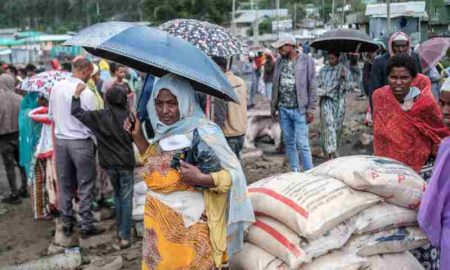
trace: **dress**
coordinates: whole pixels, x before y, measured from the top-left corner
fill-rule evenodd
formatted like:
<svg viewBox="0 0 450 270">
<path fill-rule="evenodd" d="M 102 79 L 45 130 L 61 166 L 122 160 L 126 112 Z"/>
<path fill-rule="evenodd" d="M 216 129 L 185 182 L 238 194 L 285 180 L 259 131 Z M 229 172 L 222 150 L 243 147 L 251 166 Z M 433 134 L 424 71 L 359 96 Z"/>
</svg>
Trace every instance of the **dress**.
<svg viewBox="0 0 450 270">
<path fill-rule="evenodd" d="M 321 127 L 320 138 L 322 149 L 327 154 L 336 153 L 342 131 L 346 107 L 346 94 L 351 90 L 351 74 L 341 63 L 333 67 L 327 65 L 320 70 L 318 80 L 318 86 L 322 91 L 319 92 L 320 98 L 320 111 Z M 345 71 L 345 78 L 341 78 L 341 73 Z"/>
<path fill-rule="evenodd" d="M 152 269 L 212 269 L 213 263 L 211 252 L 211 244 L 209 240 L 209 230 L 205 219 L 203 218 L 188 228 L 186 228 L 181 214 L 165 204 L 160 200 L 151 195 L 147 195 L 144 216 L 144 226 L 145 230 L 144 234 L 142 268 L 143 270 Z M 166 194 L 179 191 L 192 192 L 196 192 L 193 188 L 182 183 L 178 171 L 170 167 L 170 163 L 177 151 L 163 153 L 157 144 L 150 146 L 144 158 L 144 180 L 151 191 Z"/>
</svg>

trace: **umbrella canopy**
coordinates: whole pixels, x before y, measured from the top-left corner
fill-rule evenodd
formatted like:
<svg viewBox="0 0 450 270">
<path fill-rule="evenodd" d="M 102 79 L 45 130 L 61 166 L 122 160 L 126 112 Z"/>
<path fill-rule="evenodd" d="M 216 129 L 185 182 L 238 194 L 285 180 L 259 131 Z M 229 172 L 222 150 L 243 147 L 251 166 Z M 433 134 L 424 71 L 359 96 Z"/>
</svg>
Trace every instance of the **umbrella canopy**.
<svg viewBox="0 0 450 270">
<path fill-rule="evenodd" d="M 46 71 L 24 79 L 17 87 L 19 89 L 25 91 L 40 92 L 48 99 L 52 88 L 56 82 L 69 78 L 72 74 L 68 72 L 55 70 Z"/>
<path fill-rule="evenodd" d="M 190 19 L 176 19 L 167 22 L 161 25 L 159 28 L 171 34 L 182 38 L 194 45 L 210 56 L 215 56 L 227 58 L 236 55 L 246 53 L 246 46 L 238 39 L 222 27 L 218 25 L 207 22 Z"/>
<path fill-rule="evenodd" d="M 63 44 L 69 46 L 80 46 L 93 55 L 126 65 L 141 71 L 160 77 L 168 73 L 174 73 L 189 80 L 197 91 L 201 91 L 229 101 L 237 101 L 238 99 L 232 87 L 225 76 L 223 72 L 212 60 L 196 47 L 186 41 L 159 30 L 145 26 L 141 26 L 130 23 L 122 22 L 107 22 L 93 25 L 82 30 L 72 38 Z"/>
<path fill-rule="evenodd" d="M 420 59 L 420 63 L 422 68 L 425 73 L 431 68 L 435 66 L 446 54 L 450 47 L 450 38 L 445 38 L 441 37 L 439 38 L 434 38 L 426 41 L 420 45 L 418 52 Z"/>
<path fill-rule="evenodd" d="M 343 29 L 334 29 L 324 33 L 324 34 L 312 42 L 310 45 L 312 48 L 328 51 L 341 52 L 353 52 L 357 53 L 364 52 L 371 52 L 375 51 L 379 49 L 379 45 L 371 40 L 368 35 L 363 32 L 357 30 Z"/>
</svg>

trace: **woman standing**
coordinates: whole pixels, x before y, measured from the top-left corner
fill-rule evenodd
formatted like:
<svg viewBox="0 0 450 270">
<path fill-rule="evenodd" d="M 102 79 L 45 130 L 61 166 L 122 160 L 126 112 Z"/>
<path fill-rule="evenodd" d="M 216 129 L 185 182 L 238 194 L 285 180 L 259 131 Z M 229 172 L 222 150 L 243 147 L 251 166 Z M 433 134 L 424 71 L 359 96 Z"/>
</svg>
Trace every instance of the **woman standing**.
<svg viewBox="0 0 450 270">
<path fill-rule="evenodd" d="M 440 248 L 440 269 L 450 269 L 450 257 L 447 255 L 450 254 L 450 181 L 450 141 L 448 138 L 441 143 L 433 171 L 432 177 L 422 199 L 418 216 L 418 221 L 422 229 L 426 234 L 433 246 Z M 444 118 L 444 122 L 450 130 L 450 79 L 447 79 L 440 92 L 439 104 Z"/>
<path fill-rule="evenodd" d="M 417 73 L 414 57 L 404 54 L 398 54 L 389 59 L 387 68 L 389 84 L 375 91 L 373 95 L 374 114 L 374 149 L 375 155 L 392 158 L 408 165 L 422 176 L 427 182 L 430 178 L 434 159 L 436 155 L 438 146 L 444 138 L 450 135 L 449 131 L 443 122 L 439 108 L 431 92 L 431 82 L 426 76 Z M 437 252 L 435 248 L 429 246 L 412 251 L 414 254 L 427 269 L 438 269 Z"/>
<path fill-rule="evenodd" d="M 346 102 L 345 98 L 347 93 L 351 90 L 351 85 L 352 81 L 350 71 L 341 63 L 339 63 L 339 54 L 334 52 L 328 52 L 328 63 L 320 70 L 318 78 L 318 88 L 322 90 L 319 94 L 320 98 L 320 108 L 321 128 L 320 137 L 323 150 L 326 155 L 326 158 L 337 158 L 337 149 L 342 131 L 346 107 Z"/>
<path fill-rule="evenodd" d="M 250 201 L 246 193 L 246 181 L 239 161 L 228 145 L 219 127 L 206 119 L 196 101 L 193 89 L 187 81 L 174 75 L 170 74 L 161 78 L 155 86 L 148 104 L 148 110 L 155 133 L 155 139 L 149 143 L 142 134 L 139 121 L 133 125 L 127 120 L 124 127 L 130 130 L 144 160 L 144 180 L 149 188 L 145 206 L 144 225 L 145 229 L 143 251 L 142 269 L 218 269 L 225 265 L 228 259 L 242 248 L 244 231 L 255 220 Z M 221 169 L 206 174 L 197 167 L 182 160 L 184 155 L 193 143 L 196 133 L 204 143 L 199 149 L 199 155 L 212 155 L 218 158 Z M 173 165 L 179 160 L 179 166 Z"/>
</svg>

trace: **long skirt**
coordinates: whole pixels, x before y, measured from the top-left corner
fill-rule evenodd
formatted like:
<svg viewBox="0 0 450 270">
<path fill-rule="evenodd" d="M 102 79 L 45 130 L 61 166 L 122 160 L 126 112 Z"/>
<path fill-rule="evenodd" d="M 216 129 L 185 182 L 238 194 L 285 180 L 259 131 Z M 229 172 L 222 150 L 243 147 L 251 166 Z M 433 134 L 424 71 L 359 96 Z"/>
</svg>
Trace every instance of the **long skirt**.
<svg viewBox="0 0 450 270">
<path fill-rule="evenodd" d="M 41 219 L 49 217 L 50 214 L 56 212 L 57 206 L 57 187 L 56 174 L 53 159 L 50 157 L 43 159 L 37 159 L 35 164 L 33 178 L 34 178 L 31 184 L 31 198 L 33 213 L 35 219 Z"/>
<path fill-rule="evenodd" d="M 171 208 L 152 196 L 147 195 L 145 208 L 144 221 L 144 230 L 142 265 L 142 270 L 173 270 L 177 269 L 194 270 L 209 270 L 213 269 L 214 265 L 212 257 L 212 252 L 208 226 L 205 221 L 198 221 L 186 229 L 182 216 Z"/>
<path fill-rule="evenodd" d="M 439 260 L 439 250 L 429 244 L 428 245 L 410 251 L 422 265 L 425 270 L 438 270 L 440 265 Z M 427 182 L 431 179 L 433 164 L 434 166 L 434 160 L 430 159 L 422 168 L 420 172 L 421 177 Z"/>
<path fill-rule="evenodd" d="M 336 153 L 337 149 L 340 139 L 342 131 L 345 114 L 346 104 L 345 98 L 332 99 L 328 97 L 322 97 L 320 103 L 320 110 L 321 126 L 320 139 L 322 148 L 324 153 L 328 155 L 332 153 Z"/>
</svg>

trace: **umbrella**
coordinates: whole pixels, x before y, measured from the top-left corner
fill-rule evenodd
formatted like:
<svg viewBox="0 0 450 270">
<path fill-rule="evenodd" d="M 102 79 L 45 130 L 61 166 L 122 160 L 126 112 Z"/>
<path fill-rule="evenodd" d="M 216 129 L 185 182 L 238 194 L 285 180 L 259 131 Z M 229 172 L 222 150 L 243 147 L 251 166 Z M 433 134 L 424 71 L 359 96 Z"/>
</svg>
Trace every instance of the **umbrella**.
<svg viewBox="0 0 450 270">
<path fill-rule="evenodd" d="M 343 52 L 353 52 L 357 53 L 364 52 L 371 52 L 375 51 L 379 49 L 379 45 L 371 40 L 368 35 L 363 32 L 357 30 L 341 29 L 334 29 L 326 32 L 321 36 L 313 41 L 310 46 L 316 49 L 328 51 Z"/>
<path fill-rule="evenodd" d="M 17 87 L 19 89 L 24 91 L 39 92 L 41 93 L 48 99 L 52 88 L 56 82 L 69 78 L 72 74 L 68 72 L 55 70 L 46 71 L 24 79 Z"/>
<path fill-rule="evenodd" d="M 173 35 L 177 36 L 186 40 L 197 47 L 210 56 L 215 56 L 227 58 L 236 55 L 246 53 L 246 46 L 238 39 L 222 27 L 218 25 L 207 22 L 190 19 L 177 19 L 166 22 L 159 27 L 159 28 Z"/>
<path fill-rule="evenodd" d="M 420 45 L 418 52 L 420 59 L 420 63 L 422 68 L 425 73 L 431 68 L 435 66 L 446 54 L 450 46 L 450 38 L 446 38 L 440 37 L 442 38 L 434 38 L 426 41 Z"/>
<path fill-rule="evenodd" d="M 188 79 L 196 90 L 222 98 L 229 101 L 237 101 L 238 99 L 232 87 L 222 71 L 212 60 L 196 47 L 186 41 L 162 31 L 145 26 L 141 26 L 130 23 L 122 22 L 106 22 L 93 25 L 82 30 L 72 38 L 63 44 L 67 46 L 80 46 L 93 55 L 123 64 L 143 72 L 149 73 L 154 75 L 160 77 L 168 73 L 172 73 Z"/>
</svg>

